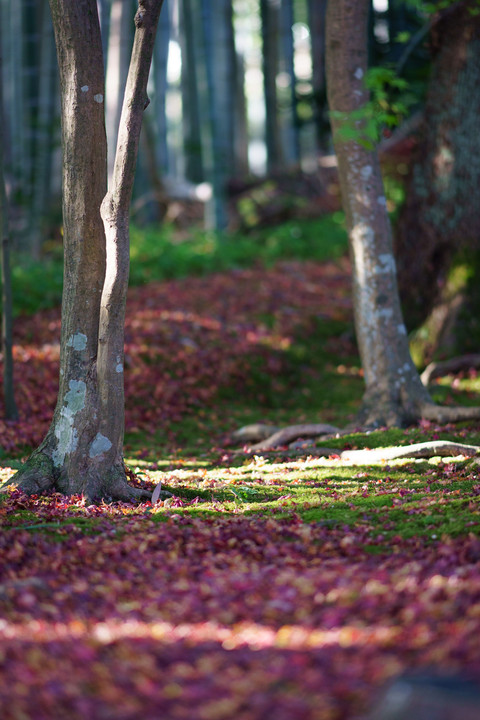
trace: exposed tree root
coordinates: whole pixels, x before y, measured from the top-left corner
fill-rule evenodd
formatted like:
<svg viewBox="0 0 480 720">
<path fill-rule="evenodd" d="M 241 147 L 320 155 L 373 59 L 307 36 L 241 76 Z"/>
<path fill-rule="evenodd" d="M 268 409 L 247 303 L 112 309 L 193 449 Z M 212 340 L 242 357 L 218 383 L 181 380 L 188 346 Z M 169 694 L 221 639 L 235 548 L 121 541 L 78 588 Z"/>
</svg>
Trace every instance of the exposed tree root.
<svg viewBox="0 0 480 720">
<path fill-rule="evenodd" d="M 480 447 L 446 441 L 428 441 L 430 442 L 418 443 L 407 446 L 397 446 L 372 449 L 352 450 L 346 450 L 339 453 L 341 460 L 349 462 L 356 465 L 368 465 L 375 462 L 379 462 L 402 458 L 428 458 L 436 456 L 456 456 L 461 455 L 465 457 L 472 457 L 480 454 Z"/>
<path fill-rule="evenodd" d="M 480 407 L 469 407 L 453 406 L 449 407 L 437 405 L 433 403 L 428 403 L 421 406 L 418 420 L 423 419 L 433 421 L 441 424 L 446 423 L 455 423 L 470 420 L 476 420 L 480 419 Z"/>
<path fill-rule="evenodd" d="M 254 423 L 243 427 L 232 433 L 232 439 L 241 442 L 258 442 L 268 439 L 282 428 L 276 426 L 259 423 Z"/>
<path fill-rule="evenodd" d="M 280 446 L 284 446 L 299 438 L 305 438 L 318 437 L 324 435 L 329 435 L 341 432 L 340 429 L 334 426 L 320 423 L 321 424 L 302 424 L 289 426 L 278 431 L 266 439 L 250 447 L 251 452 L 262 451 L 272 449 Z"/>
<path fill-rule="evenodd" d="M 390 446 L 380 448 L 342 451 L 338 448 L 316 447 L 309 447 L 305 449 L 271 450 L 265 453 L 276 458 L 289 459 L 296 457 L 308 457 L 329 458 L 333 456 L 348 465 L 365 466 L 381 462 L 387 462 L 397 459 L 406 458 L 422 458 L 459 456 L 468 457 L 480 457 L 480 446 L 475 446 L 445 441 L 430 441 L 432 442 L 419 443 L 406 446 Z"/>
<path fill-rule="evenodd" d="M 248 448 L 248 452 L 254 453 L 276 451 L 300 439 L 315 438 L 322 440 L 373 427 L 400 427 L 417 422 L 421 419 L 429 420 L 440 424 L 480 419 L 480 407 L 444 407 L 429 403 L 422 403 L 417 410 L 410 406 L 406 411 L 400 406 L 382 408 L 381 414 L 370 405 L 364 406 L 361 412 L 359 423 L 344 430 L 325 424 L 308 424 L 287 426 Z M 400 453 L 389 455 L 390 460 L 396 457 L 428 457 L 429 455 L 464 454 L 468 456 L 476 455 L 479 449 L 475 446 L 463 445 L 450 442 L 434 441 L 411 446 L 409 452 L 422 454 L 407 455 L 405 451 L 409 448 L 394 448 L 390 450 Z M 313 455 L 328 455 L 337 454 L 346 459 L 348 451 L 341 452 L 337 449 L 311 447 L 307 449 L 289 448 L 287 456 L 308 454 Z M 260 427 L 263 433 L 265 426 L 252 425 L 244 427 L 236 436 L 242 438 L 249 437 L 257 439 L 256 429 Z"/>
<path fill-rule="evenodd" d="M 467 354 L 462 356 L 456 357 L 446 361 L 438 362 L 431 362 L 425 369 L 420 376 L 423 384 L 426 386 L 435 378 L 444 376 L 451 373 L 456 373 L 474 368 L 477 369 L 480 367 L 480 354 Z"/>
</svg>

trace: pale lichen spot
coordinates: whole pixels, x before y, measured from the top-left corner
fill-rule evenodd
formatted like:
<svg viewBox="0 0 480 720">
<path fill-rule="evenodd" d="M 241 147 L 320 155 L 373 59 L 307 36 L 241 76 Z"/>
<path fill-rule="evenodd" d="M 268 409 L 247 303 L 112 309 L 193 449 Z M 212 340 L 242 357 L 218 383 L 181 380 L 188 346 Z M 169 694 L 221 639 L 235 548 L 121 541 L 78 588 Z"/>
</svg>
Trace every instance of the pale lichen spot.
<svg viewBox="0 0 480 720">
<path fill-rule="evenodd" d="M 84 93 L 88 92 L 89 88 L 89 86 L 87 85 L 85 85 L 81 87 L 81 91 Z"/>
<path fill-rule="evenodd" d="M 77 333 L 74 335 L 70 336 L 67 342 L 67 346 L 72 348 L 77 351 L 81 351 L 85 349 L 87 344 L 87 336 L 82 333 Z"/>
<path fill-rule="evenodd" d="M 382 206 L 385 207 L 387 207 L 387 201 L 385 196 L 383 195 L 377 197 L 377 203 Z"/>
<path fill-rule="evenodd" d="M 373 172 L 373 170 L 372 166 L 368 165 L 366 165 L 361 169 L 360 173 L 363 180 L 368 180 L 371 176 Z"/>
<path fill-rule="evenodd" d="M 385 319 L 389 319 L 393 316 L 393 312 L 392 308 L 383 308 L 377 311 L 377 316 L 380 318 Z"/>
<path fill-rule="evenodd" d="M 106 452 L 112 447 L 112 443 L 107 437 L 98 432 L 90 446 L 89 453 L 90 458 L 98 457 Z"/>
<path fill-rule="evenodd" d="M 378 274 L 395 273 L 396 267 L 394 256 L 389 253 L 387 254 L 380 254 L 378 257 L 379 264 L 375 267 L 375 273 Z"/>
<path fill-rule="evenodd" d="M 95 102 L 99 103 L 100 105 L 103 101 L 103 95 L 101 94 L 96 94 L 94 97 Z"/>
<path fill-rule="evenodd" d="M 363 78 L 364 73 L 361 67 L 358 67 L 355 71 L 354 76 L 359 80 Z"/>
<path fill-rule="evenodd" d="M 86 389 L 86 384 L 82 381 L 71 380 L 69 383 L 69 390 L 65 395 L 64 400 L 64 404 L 60 412 L 59 418 L 55 426 L 54 432 L 57 439 L 57 448 L 52 454 L 52 459 L 55 466 L 59 467 L 63 464 L 66 455 L 74 451 L 78 444 L 78 432 L 74 426 L 74 422 L 76 414 L 85 408 Z"/>
<path fill-rule="evenodd" d="M 397 325 L 397 330 L 398 334 L 405 335 L 407 335 L 407 331 L 405 325 L 402 323 L 401 323 Z"/>
<path fill-rule="evenodd" d="M 122 373 L 123 371 L 123 365 L 122 363 L 118 363 L 116 366 L 115 371 L 116 369 L 116 373 Z"/>
<path fill-rule="evenodd" d="M 64 399 L 65 403 L 63 410 L 68 411 L 74 415 L 85 407 L 86 385 L 83 381 L 70 380 L 69 385 L 69 390 L 66 394 Z"/>
</svg>

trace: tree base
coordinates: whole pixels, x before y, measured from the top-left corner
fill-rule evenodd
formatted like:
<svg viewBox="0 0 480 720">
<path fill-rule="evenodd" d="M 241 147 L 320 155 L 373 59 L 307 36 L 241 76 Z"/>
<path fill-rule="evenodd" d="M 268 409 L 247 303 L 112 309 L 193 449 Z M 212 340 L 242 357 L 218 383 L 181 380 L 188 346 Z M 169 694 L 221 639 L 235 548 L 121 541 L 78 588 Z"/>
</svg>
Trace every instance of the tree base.
<svg viewBox="0 0 480 720">
<path fill-rule="evenodd" d="M 360 409 L 351 427 L 361 427 L 365 429 L 377 429 L 381 427 L 394 427 L 405 428 L 416 424 L 422 420 L 429 420 L 441 424 L 480 419 L 480 407 L 442 406 L 435 404 L 424 386 L 419 382 L 409 388 L 409 392 L 402 392 L 394 396 L 388 392 L 371 388 L 365 392 Z"/>
<path fill-rule="evenodd" d="M 104 501 L 138 502 L 150 500 L 153 494 L 148 491 L 128 485 L 126 469 L 123 463 L 115 465 L 101 473 L 94 471 L 90 468 L 72 469 L 68 473 L 65 467 L 59 469 L 55 467 L 53 461 L 46 453 L 39 449 L 32 455 L 18 472 L 0 488 L 0 492 L 4 492 L 8 486 L 14 485 L 28 495 L 43 494 L 50 492 L 59 492 L 65 495 L 79 494 L 84 496 L 87 504 L 94 504 Z"/>
</svg>

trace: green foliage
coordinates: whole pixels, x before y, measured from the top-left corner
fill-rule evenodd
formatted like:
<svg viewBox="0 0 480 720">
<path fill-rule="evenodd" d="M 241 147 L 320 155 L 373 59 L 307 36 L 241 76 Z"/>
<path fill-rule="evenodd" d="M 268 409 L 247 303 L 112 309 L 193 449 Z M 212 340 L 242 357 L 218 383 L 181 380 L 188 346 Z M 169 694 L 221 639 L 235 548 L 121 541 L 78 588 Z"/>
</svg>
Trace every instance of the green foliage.
<svg viewBox="0 0 480 720">
<path fill-rule="evenodd" d="M 344 216 L 338 212 L 320 219 L 291 221 L 281 225 L 243 234 L 223 235 L 197 230 L 180 240 L 173 227 L 167 225 L 159 228 L 140 229 L 134 226 L 131 230 L 131 260 L 130 285 L 141 285 L 153 281 L 159 281 L 253 266 L 257 264 L 269 266 L 281 259 L 310 259 L 319 261 L 341 256 L 347 250 L 347 236 L 343 224 Z M 61 252 L 52 252 L 48 258 L 37 261 L 23 257 L 14 258 L 12 265 L 12 283 L 15 314 L 32 314 L 39 310 L 58 306 L 61 301 L 63 277 L 63 261 Z"/>
<path fill-rule="evenodd" d="M 407 0 L 407 4 L 415 9 L 419 12 L 428 15 L 433 15 L 438 12 L 441 12 L 458 3 L 458 0 Z M 472 0 L 471 6 L 467 8 L 469 13 L 473 16 L 480 14 L 480 0 Z"/>
<path fill-rule="evenodd" d="M 338 136 L 345 141 L 355 141 L 370 151 L 378 143 L 385 128 L 392 128 L 398 125 L 407 115 L 410 107 L 416 100 L 411 90 L 408 81 L 398 76 L 393 68 L 380 66 L 368 69 L 364 81 L 365 87 L 370 93 L 370 99 L 360 107 L 351 112 L 332 111 L 331 116 L 339 121 Z"/>
<path fill-rule="evenodd" d="M 131 235 L 131 284 L 136 285 L 155 280 L 164 280 L 248 267 L 258 264 L 269 267 L 279 260 L 291 258 L 316 260 L 320 261 L 341 256 L 347 249 L 347 238 L 343 223 L 343 213 L 335 213 L 319 219 L 289 221 L 277 226 L 254 231 L 247 234 L 233 233 L 224 235 L 197 230 L 183 240 L 176 239 L 171 228 L 139 230 L 133 227 Z"/>
<path fill-rule="evenodd" d="M 53 307 L 58 305 L 61 299 L 63 280 L 63 262 L 60 256 L 38 261 L 22 256 L 12 262 L 12 286 L 14 309 L 15 314 L 23 313 L 32 314 L 39 310 Z"/>
</svg>

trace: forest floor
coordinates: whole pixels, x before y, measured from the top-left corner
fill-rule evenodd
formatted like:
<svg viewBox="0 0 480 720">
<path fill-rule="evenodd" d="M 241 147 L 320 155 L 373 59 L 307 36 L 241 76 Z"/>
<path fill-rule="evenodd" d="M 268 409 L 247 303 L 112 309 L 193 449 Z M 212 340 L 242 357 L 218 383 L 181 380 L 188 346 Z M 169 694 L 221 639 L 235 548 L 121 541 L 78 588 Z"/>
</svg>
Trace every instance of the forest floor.
<svg viewBox="0 0 480 720">
<path fill-rule="evenodd" d="M 324 262 L 284 261 L 268 269 L 258 267 L 135 287 L 130 290 L 126 331 L 126 456 L 133 482 L 153 490 L 159 483 L 173 494 L 167 500 L 133 506 L 118 503 L 87 507 L 81 497 L 29 497 L 13 490 L 0 504 L 0 700 L 2 720 L 100 719 L 279 720 L 351 720 L 366 716 L 380 689 L 406 670 L 456 674 L 480 683 L 480 471 L 476 459 L 461 456 L 397 460 L 356 467 L 335 456 L 321 459 L 320 442 L 283 449 L 282 454 L 251 452 L 234 441 L 232 432 L 249 423 L 331 423 L 343 427 L 353 420 L 362 394 L 362 376 L 353 338 L 348 259 Z M 47 310 L 17 320 L 15 353 L 19 423 L 0 421 L 1 479 L 6 481 L 47 429 L 55 403 L 58 366 L 59 310 Z M 480 445 L 480 425 L 437 426 L 426 423 L 414 428 L 350 434 L 325 442 L 332 449 L 379 447 L 442 439 Z M 480 381 L 474 372 L 437 381 L 432 389 L 435 400 L 445 403 L 478 404 Z"/>
</svg>

